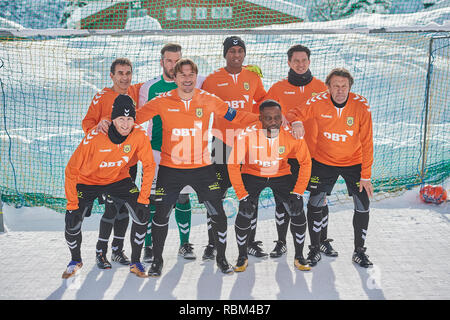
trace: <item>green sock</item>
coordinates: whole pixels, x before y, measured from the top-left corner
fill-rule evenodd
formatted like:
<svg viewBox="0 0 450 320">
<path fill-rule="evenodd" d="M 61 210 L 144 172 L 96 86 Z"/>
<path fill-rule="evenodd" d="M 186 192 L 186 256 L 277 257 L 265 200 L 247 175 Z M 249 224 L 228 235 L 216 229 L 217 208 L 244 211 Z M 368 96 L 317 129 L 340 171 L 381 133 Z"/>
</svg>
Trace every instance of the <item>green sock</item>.
<svg viewBox="0 0 450 320">
<path fill-rule="evenodd" d="M 191 225 L 191 205 L 189 200 L 187 203 L 176 203 L 175 210 L 175 218 L 178 226 L 180 238 L 180 245 L 182 245 L 189 242 L 190 229 Z"/>
<path fill-rule="evenodd" d="M 147 228 L 147 233 L 145 237 L 145 243 L 144 245 L 145 247 L 152 246 L 151 229 L 152 220 L 156 210 L 154 205 L 152 204 L 150 204 L 150 215 L 149 222 Z"/>
</svg>

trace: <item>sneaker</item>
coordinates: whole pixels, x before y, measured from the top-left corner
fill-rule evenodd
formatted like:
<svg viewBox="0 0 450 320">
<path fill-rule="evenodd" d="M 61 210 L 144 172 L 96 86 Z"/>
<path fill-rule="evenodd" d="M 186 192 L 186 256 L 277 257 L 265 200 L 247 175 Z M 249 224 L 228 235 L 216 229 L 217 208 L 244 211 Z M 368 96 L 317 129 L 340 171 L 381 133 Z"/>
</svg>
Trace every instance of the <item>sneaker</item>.
<svg viewBox="0 0 450 320">
<path fill-rule="evenodd" d="M 136 274 L 137 277 L 143 278 L 147 278 L 149 276 L 145 273 L 145 269 L 144 266 L 139 262 L 135 262 L 137 263 L 130 264 L 130 273 L 132 273 Z"/>
<path fill-rule="evenodd" d="M 362 267 L 367 268 L 373 266 L 373 264 L 369 259 L 368 260 L 369 256 L 365 254 L 366 248 L 364 247 L 360 247 L 356 248 L 353 254 L 352 261 L 360 265 Z"/>
<path fill-rule="evenodd" d="M 321 256 L 319 246 L 314 246 L 310 245 L 309 248 L 310 250 L 307 257 L 308 262 L 311 267 L 314 266 L 321 260 Z"/>
<path fill-rule="evenodd" d="M 227 262 L 226 258 L 221 258 L 216 260 L 217 264 L 217 265 L 220 270 L 224 273 L 226 274 L 230 274 L 234 272 L 234 270 L 232 266 Z"/>
<path fill-rule="evenodd" d="M 161 274 L 163 266 L 163 260 L 156 260 L 154 259 L 148 271 L 148 275 L 152 277 L 157 277 L 161 276 Z"/>
<path fill-rule="evenodd" d="M 260 258 L 268 256 L 268 254 L 259 246 L 263 244 L 262 243 L 261 241 L 255 241 L 249 245 L 247 250 L 248 254 L 256 257 Z"/>
<path fill-rule="evenodd" d="M 128 257 L 124 254 L 124 250 L 115 250 L 117 251 L 112 251 L 111 260 L 120 264 L 125 265 L 130 265 L 130 261 Z"/>
<path fill-rule="evenodd" d="M 111 264 L 103 254 L 104 253 L 96 253 L 96 261 L 98 268 L 103 269 L 111 269 L 112 265 Z"/>
<path fill-rule="evenodd" d="M 193 251 L 193 245 L 189 243 L 184 243 L 179 249 L 178 255 L 184 257 L 184 259 L 193 260 L 197 259 L 196 258 L 196 256 Z"/>
<path fill-rule="evenodd" d="M 333 239 L 327 239 L 323 241 L 320 246 L 320 251 L 323 253 L 327 256 L 333 257 L 337 257 L 338 256 L 338 252 L 334 250 L 332 246 L 331 245 L 331 241 L 332 243 Z"/>
<path fill-rule="evenodd" d="M 216 250 L 214 245 L 212 244 L 208 244 L 205 249 L 202 258 L 204 260 L 214 260 L 216 254 Z"/>
<path fill-rule="evenodd" d="M 241 272 L 245 271 L 248 265 L 248 257 L 244 256 L 239 256 L 237 260 L 236 266 L 234 267 L 234 271 L 237 272 Z"/>
<path fill-rule="evenodd" d="M 66 279 L 74 275 L 83 265 L 84 264 L 80 261 L 75 261 L 71 260 L 67 266 L 66 270 L 63 272 L 62 277 L 64 279 Z"/>
<path fill-rule="evenodd" d="M 309 265 L 309 261 L 307 260 L 302 256 L 298 257 L 297 256 L 294 260 L 294 265 L 296 269 L 303 271 L 307 271 L 311 270 L 311 267 Z"/>
<path fill-rule="evenodd" d="M 273 241 L 276 242 L 275 248 L 270 252 L 270 257 L 275 258 L 279 257 L 286 253 L 287 252 L 287 248 L 285 243 L 283 241 L 277 240 L 279 241 Z"/>
<path fill-rule="evenodd" d="M 145 246 L 143 252 L 144 250 L 144 256 L 142 260 L 145 263 L 151 263 L 153 260 L 153 253 L 152 246 Z"/>
</svg>

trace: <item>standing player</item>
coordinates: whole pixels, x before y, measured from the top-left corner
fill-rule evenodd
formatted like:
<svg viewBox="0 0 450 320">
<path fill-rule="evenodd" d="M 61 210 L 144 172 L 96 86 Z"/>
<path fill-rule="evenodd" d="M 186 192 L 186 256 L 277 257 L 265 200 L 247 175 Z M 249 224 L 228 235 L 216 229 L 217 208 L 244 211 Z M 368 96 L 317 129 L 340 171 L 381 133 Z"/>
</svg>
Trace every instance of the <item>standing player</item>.
<svg viewBox="0 0 450 320">
<path fill-rule="evenodd" d="M 103 89 L 95 95 L 82 122 L 82 127 L 85 134 L 88 134 L 91 130 L 97 126 L 101 119 L 111 114 L 114 101 L 120 94 L 127 94 L 137 103 L 140 88 L 142 83 L 131 85 L 132 77 L 132 64 L 130 60 L 126 58 L 118 58 L 113 61 L 110 68 L 110 77 L 113 83 L 111 88 L 107 87 Z M 112 267 L 106 257 L 106 252 L 107 246 L 112 229 L 114 227 L 114 234 L 112 244 L 112 252 L 111 259 L 123 265 L 129 265 L 130 262 L 124 253 L 123 246 L 125 235 L 129 222 L 129 216 L 126 207 L 118 208 L 110 201 L 104 201 L 103 196 L 98 197 L 100 203 L 105 202 L 105 213 L 102 218 L 100 224 L 100 232 L 103 236 L 99 235 L 96 250 L 98 267 L 102 269 L 107 269 Z M 135 181 L 137 169 L 136 159 L 132 159 L 128 164 L 132 180 Z"/>
<path fill-rule="evenodd" d="M 223 55 L 226 61 L 226 66 L 217 70 L 208 76 L 203 83 L 202 89 L 214 94 L 223 100 L 232 108 L 249 112 L 253 112 L 255 101 L 258 106 L 266 94 L 260 75 L 243 67 L 243 63 L 246 56 L 246 47 L 244 42 L 240 37 L 232 36 L 225 39 L 223 45 Z M 224 197 L 231 184 L 226 163 L 231 150 L 231 145 L 234 139 L 233 130 L 225 130 L 231 126 L 222 119 L 221 119 L 216 122 L 216 129 L 220 130 L 222 138 L 214 137 L 213 158 L 219 178 L 221 182 L 221 187 L 224 192 Z M 255 241 L 256 225 L 256 213 L 252 225 L 252 232 L 248 248 L 249 254 L 259 257 L 265 257 L 267 255 L 260 246 L 261 241 Z M 203 259 L 214 259 L 214 252 L 213 239 L 210 231 L 209 234 L 209 243 L 204 252 Z M 236 124 L 235 129 L 243 128 L 241 124 Z"/>
<path fill-rule="evenodd" d="M 248 127 L 236 136 L 231 156 L 228 164 L 230 179 L 240 201 L 238 214 L 235 224 L 236 237 L 239 253 L 235 271 L 245 271 L 248 263 L 247 250 L 247 244 L 250 233 L 251 221 L 254 217 L 260 193 L 267 187 L 271 189 L 283 206 L 283 212 L 290 216 L 290 227 L 294 242 L 295 252 L 294 266 L 301 270 L 310 270 L 308 262 L 303 255 L 303 250 L 306 228 L 306 218 L 304 213 L 302 196 L 307 186 L 311 171 L 311 160 L 307 146 L 303 139 L 297 140 L 292 137 L 288 127 L 281 128 L 282 120 L 281 105 L 273 100 L 266 100 L 259 106 L 260 116 L 260 122 Z M 300 164 L 299 174 L 294 178 L 291 172 L 287 157 L 295 157 Z"/>
<path fill-rule="evenodd" d="M 67 278 L 75 274 L 78 269 L 82 267 L 81 248 L 82 237 L 81 228 L 83 220 L 92 207 L 93 201 L 103 194 L 107 194 L 109 201 L 118 207 L 126 207 L 132 217 L 131 240 L 132 253 L 131 258 L 130 271 L 140 277 L 146 277 L 145 271 L 139 260 L 148 221 L 149 210 L 148 206 L 152 180 L 154 175 L 155 164 L 152 156 L 150 143 L 143 128 L 134 124 L 135 118 L 135 112 L 134 101 L 128 95 L 119 95 L 114 101 L 111 117 L 112 123 L 108 130 L 108 135 L 100 134 L 95 127 L 87 134 L 70 159 L 65 169 L 65 189 L 67 200 L 67 209 L 65 217 L 65 238 L 71 253 L 71 260 L 62 276 L 63 278 Z M 135 155 L 142 163 L 144 173 L 142 187 L 140 192 L 130 177 L 128 163 Z M 106 243 L 102 249 L 106 251 Z M 102 231 L 99 236 L 103 236 Z"/>
<path fill-rule="evenodd" d="M 180 44 L 168 43 L 161 50 L 161 57 L 160 64 L 163 70 L 163 74 L 144 83 L 141 88 L 139 94 L 139 106 L 143 105 L 150 100 L 161 94 L 177 88 L 174 78 L 174 66 L 182 57 L 181 48 Z M 189 188 L 185 188 L 182 192 L 177 200 L 175 207 L 175 218 L 179 229 L 180 243 L 179 255 L 187 259 L 195 259 L 196 257 L 193 251 L 193 246 L 189 243 L 189 239 L 191 223 L 191 205 L 189 197 Z M 162 130 L 161 117 L 157 114 L 153 119 L 149 120 L 148 132 L 151 142 L 155 161 L 159 166 L 162 140 Z M 144 253 L 143 262 L 152 262 L 153 256 L 151 234 L 151 223 L 155 211 L 155 207 L 152 200 L 150 205 L 151 211 L 147 234 L 145 240 Z M 201 87 L 204 78 L 199 76 L 197 80 L 197 87 Z M 157 176 L 157 166 L 155 177 Z"/>
<path fill-rule="evenodd" d="M 326 85 L 320 80 L 314 77 L 310 70 L 310 49 L 301 45 L 294 45 L 287 51 L 289 71 L 288 77 L 279 81 L 272 85 L 267 94 L 266 99 L 272 99 L 277 101 L 281 104 L 283 115 L 289 110 L 305 102 L 310 98 L 328 89 Z M 337 256 L 338 254 L 332 247 L 330 243 L 333 239 L 327 239 L 328 213 L 328 206 L 326 205 L 321 209 L 322 220 L 320 226 L 314 226 L 311 211 L 308 211 L 308 225 L 310 234 L 319 230 L 321 235 L 320 244 L 321 253 L 322 252 L 329 256 Z M 275 197 L 276 207 L 276 222 L 278 237 L 274 250 L 270 254 L 271 257 L 278 257 L 286 252 L 286 236 L 289 223 L 289 215 L 282 213 L 283 207 Z M 317 133 L 317 126 L 314 119 L 310 119 L 304 122 L 305 134 L 305 139 L 312 158 L 314 157 L 315 146 Z M 293 175 L 298 174 L 299 166 L 296 158 L 288 159 Z"/>
<path fill-rule="evenodd" d="M 175 81 L 178 87 L 147 102 L 137 113 L 137 123 L 143 123 L 157 115 L 161 116 L 163 133 L 161 151 L 161 159 L 158 173 L 155 197 L 156 211 L 152 221 L 153 261 L 147 274 L 157 277 L 161 275 L 163 264 L 162 254 L 165 240 L 167 235 L 170 213 L 178 198 L 180 192 L 186 185 L 190 185 L 196 192 L 200 201 L 204 204 L 211 218 L 213 234 L 217 251 L 216 261 L 220 270 L 225 273 L 233 272 L 233 268 L 227 261 L 225 255 L 227 227 L 227 220 L 222 203 L 222 192 L 216 176 L 215 169 L 211 164 L 210 153 L 208 149 L 209 133 L 215 119 L 223 118 L 229 121 L 236 121 L 244 125 L 254 122 L 258 118 L 255 114 L 239 111 L 228 107 L 226 103 L 208 92 L 195 88 L 198 71 L 197 65 L 191 59 L 180 59 L 174 67 Z"/>
<path fill-rule="evenodd" d="M 353 261 L 364 267 L 368 267 L 373 264 L 365 253 L 366 249 L 364 245 L 367 233 L 369 218 L 369 199 L 373 194 L 373 187 L 371 183 L 371 168 L 373 161 L 373 143 L 372 122 L 370 108 L 365 98 L 350 91 L 353 81 L 351 74 L 345 68 L 336 68 L 331 71 L 326 79 L 328 91 L 314 97 L 301 106 L 290 110 L 287 114 L 288 121 L 292 121 L 293 133 L 297 138 L 302 135 L 303 127 L 301 122 L 311 118 L 316 120 L 318 130 L 315 154 L 312 164 L 311 180 L 307 188 L 311 193 L 308 203 L 308 211 L 320 213 L 325 205 L 325 196 L 330 194 L 339 176 L 343 177 L 346 183 L 349 195 L 353 197 L 354 205 L 353 227 L 354 231 L 354 246 Z M 312 267 L 321 259 L 319 246 L 320 232 L 312 234 L 310 250 L 308 258 Z M 322 216 L 317 213 L 314 217 L 313 225 L 320 225 Z"/>
</svg>

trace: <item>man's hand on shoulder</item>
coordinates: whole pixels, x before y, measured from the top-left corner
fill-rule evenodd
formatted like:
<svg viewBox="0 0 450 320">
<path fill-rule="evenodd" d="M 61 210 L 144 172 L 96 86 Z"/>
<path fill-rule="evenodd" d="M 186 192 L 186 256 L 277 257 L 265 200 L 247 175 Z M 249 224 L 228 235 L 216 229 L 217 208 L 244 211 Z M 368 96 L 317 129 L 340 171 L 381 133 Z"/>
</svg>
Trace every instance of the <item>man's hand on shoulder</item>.
<svg viewBox="0 0 450 320">
<path fill-rule="evenodd" d="M 107 133 L 109 129 L 110 124 L 111 126 L 111 122 L 105 119 L 104 119 L 100 121 L 97 126 L 97 131 L 102 133 L 107 134 Z"/>
</svg>

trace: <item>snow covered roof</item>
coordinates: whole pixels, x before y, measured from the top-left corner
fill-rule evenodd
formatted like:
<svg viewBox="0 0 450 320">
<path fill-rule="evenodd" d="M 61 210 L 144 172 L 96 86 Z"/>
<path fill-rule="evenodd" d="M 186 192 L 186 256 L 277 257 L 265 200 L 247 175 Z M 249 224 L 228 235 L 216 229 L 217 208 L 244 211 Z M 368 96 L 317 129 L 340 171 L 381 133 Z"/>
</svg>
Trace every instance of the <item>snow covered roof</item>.
<svg viewBox="0 0 450 320">
<path fill-rule="evenodd" d="M 4 18 L 0 17 L 0 28 L 11 29 L 21 30 L 25 28 L 24 27 L 18 23 L 8 20 Z"/>
<path fill-rule="evenodd" d="M 79 7 L 75 9 L 71 15 L 67 20 L 67 28 L 76 28 L 80 21 L 88 17 L 97 13 L 98 12 L 108 8 L 116 4 L 116 3 L 125 2 L 122 0 L 115 0 L 110 1 L 97 1 L 90 3 L 83 7 Z"/>
</svg>

